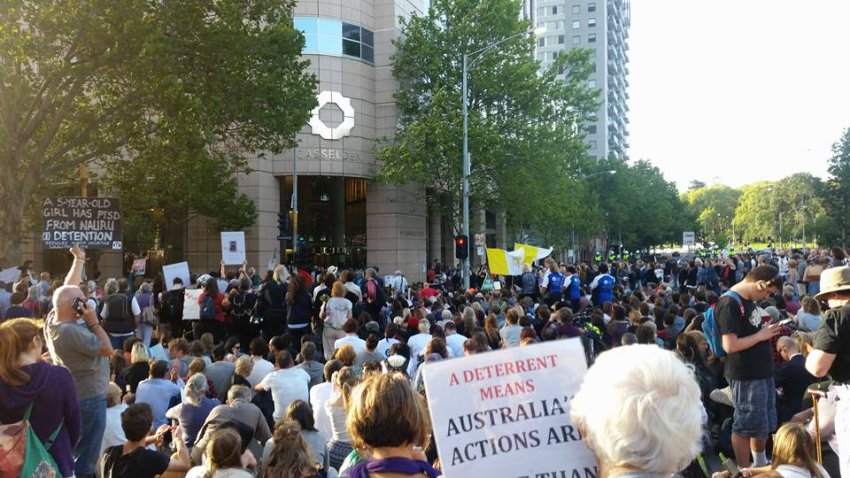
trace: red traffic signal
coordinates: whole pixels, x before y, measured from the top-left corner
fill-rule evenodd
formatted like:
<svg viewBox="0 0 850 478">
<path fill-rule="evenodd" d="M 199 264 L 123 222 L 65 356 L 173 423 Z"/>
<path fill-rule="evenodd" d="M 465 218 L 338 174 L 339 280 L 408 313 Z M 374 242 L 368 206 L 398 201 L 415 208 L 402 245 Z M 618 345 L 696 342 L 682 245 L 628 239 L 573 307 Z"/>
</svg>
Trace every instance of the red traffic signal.
<svg viewBox="0 0 850 478">
<path fill-rule="evenodd" d="M 469 255 L 469 250 L 468 237 L 464 235 L 460 235 L 455 237 L 456 258 L 461 259 L 466 259 Z"/>
</svg>

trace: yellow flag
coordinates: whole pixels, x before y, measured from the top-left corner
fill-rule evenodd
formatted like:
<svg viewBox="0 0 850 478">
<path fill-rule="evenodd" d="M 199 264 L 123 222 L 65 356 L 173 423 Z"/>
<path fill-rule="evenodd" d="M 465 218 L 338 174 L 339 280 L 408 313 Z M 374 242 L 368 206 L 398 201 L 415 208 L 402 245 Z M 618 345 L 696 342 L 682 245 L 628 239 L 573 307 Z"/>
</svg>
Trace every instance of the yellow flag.
<svg viewBox="0 0 850 478">
<path fill-rule="evenodd" d="M 502 249 L 487 248 L 488 267 L 492 274 L 503 275 L 520 275 L 525 253 L 524 249 L 519 249 L 509 252 Z"/>
<path fill-rule="evenodd" d="M 517 243 L 514 245 L 515 251 L 520 249 L 524 250 L 524 263 L 531 265 L 534 261 L 542 259 L 550 255 L 553 249 L 549 248 L 540 248 L 535 246 Z"/>
</svg>

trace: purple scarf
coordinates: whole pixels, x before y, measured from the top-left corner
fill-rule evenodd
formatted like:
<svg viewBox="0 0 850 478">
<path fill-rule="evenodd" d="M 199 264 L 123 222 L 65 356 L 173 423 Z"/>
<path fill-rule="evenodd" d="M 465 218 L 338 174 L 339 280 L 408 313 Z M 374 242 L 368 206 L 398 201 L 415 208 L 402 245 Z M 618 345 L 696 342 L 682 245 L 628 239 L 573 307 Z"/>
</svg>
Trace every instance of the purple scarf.
<svg viewBox="0 0 850 478">
<path fill-rule="evenodd" d="M 434 469 L 431 465 L 424 461 L 398 457 L 393 457 L 384 459 L 371 459 L 365 462 L 358 464 L 351 468 L 347 475 L 348 478 L 369 478 L 369 474 L 373 472 L 378 473 L 395 473 L 409 475 L 425 475 L 429 478 L 436 478 L 442 476 L 442 473 Z"/>
</svg>

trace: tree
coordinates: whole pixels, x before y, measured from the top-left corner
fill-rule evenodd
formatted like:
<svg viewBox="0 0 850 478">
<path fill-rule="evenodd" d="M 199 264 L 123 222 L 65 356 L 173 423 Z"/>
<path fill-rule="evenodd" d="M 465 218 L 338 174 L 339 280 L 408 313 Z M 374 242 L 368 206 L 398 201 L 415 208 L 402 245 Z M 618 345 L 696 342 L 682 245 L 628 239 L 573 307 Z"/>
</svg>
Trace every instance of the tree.
<svg viewBox="0 0 850 478">
<path fill-rule="evenodd" d="M 828 171 L 830 175 L 827 181 L 826 203 L 829 207 L 829 215 L 840 228 L 840 235 L 842 246 L 847 248 L 847 225 L 850 220 L 850 127 L 844 131 L 840 140 L 832 145 L 833 154 L 829 162 Z"/>
<path fill-rule="evenodd" d="M 461 200 L 463 135 L 462 118 L 462 57 L 505 39 L 499 46 L 473 57 L 468 80 L 469 136 L 471 159 L 471 202 L 491 208 L 505 208 L 514 224 L 540 219 L 541 207 L 552 208 L 541 198 L 554 191 L 561 181 L 552 179 L 574 174 L 587 156 L 581 133 L 576 126 L 584 123 L 596 109 L 598 92 L 586 87 L 591 68 L 588 50 L 573 50 L 561 55 L 549 70 L 539 73 L 539 64 L 532 56 L 534 39 L 524 34 L 531 25 L 518 18 L 519 4 L 514 0 L 435 0 L 425 17 L 415 16 L 402 21 L 402 39 L 397 42 L 397 52 L 393 59 L 393 73 L 400 86 L 395 98 L 401 116 L 394 139 L 384 144 L 378 156 L 384 163 L 378 175 L 382 180 L 399 183 L 413 181 L 428 185 L 430 200 L 451 217 L 459 218 Z"/>
<path fill-rule="evenodd" d="M 602 179 L 599 186 L 601 207 L 604 212 L 608 229 L 609 243 L 622 243 L 626 249 L 642 249 L 657 245 L 681 240 L 681 234 L 688 215 L 679 197 L 675 183 L 666 180 L 659 169 L 646 160 L 640 160 L 631 165 L 624 160 L 611 157 L 600 162 L 599 169 L 616 171 L 616 173 Z"/>
<path fill-rule="evenodd" d="M 774 235 L 778 232 L 776 226 L 778 218 L 778 211 L 774 209 L 771 194 L 775 183 L 760 181 L 742 187 L 738 204 L 736 208 L 733 223 L 736 230 L 736 235 L 746 242 Z"/>
<path fill-rule="evenodd" d="M 695 219 L 696 230 L 702 231 L 715 242 L 720 235 L 728 237 L 732 236 L 731 226 L 741 192 L 728 186 L 717 184 L 688 190 L 683 196 L 690 215 Z"/>
<path fill-rule="evenodd" d="M 292 2 L 276 0 L 185 0 L 173 3 L 150 0 L 106 0 L 74 1 L 6 0 L 0 10 L 0 124 L 0 203 L 5 204 L 0 213 L 0 263 L 19 262 L 24 213 L 46 181 L 66 176 L 81 164 L 99 161 L 108 171 L 117 161 L 168 162 L 181 155 L 188 163 L 210 161 L 227 173 L 245 167 L 241 154 L 262 151 L 276 152 L 293 145 L 294 133 L 303 125 L 315 103 L 315 79 L 304 71 L 308 63 L 299 57 L 304 39 L 291 23 Z M 181 178 L 187 182 L 198 178 Z"/>
</svg>

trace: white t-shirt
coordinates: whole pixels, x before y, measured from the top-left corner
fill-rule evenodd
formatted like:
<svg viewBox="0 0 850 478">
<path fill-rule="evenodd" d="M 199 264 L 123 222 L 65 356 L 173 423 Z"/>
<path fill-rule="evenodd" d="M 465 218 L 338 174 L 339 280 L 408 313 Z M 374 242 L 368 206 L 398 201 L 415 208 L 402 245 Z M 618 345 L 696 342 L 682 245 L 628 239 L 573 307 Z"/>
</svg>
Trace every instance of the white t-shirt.
<svg viewBox="0 0 850 478">
<path fill-rule="evenodd" d="M 324 382 L 312 387 L 309 392 L 310 402 L 313 412 L 314 419 L 316 427 L 323 436 L 328 437 L 332 437 L 332 431 L 330 418 L 325 409 L 325 404 L 331 397 L 333 390 L 333 385 L 329 382 Z"/>
<path fill-rule="evenodd" d="M 387 338 L 380 340 L 376 348 L 376 352 L 386 357 L 390 356 L 389 355 L 389 350 L 392 345 L 399 342 L 397 339 L 391 338 Z"/>
<path fill-rule="evenodd" d="M 807 469 L 792 465 L 778 465 L 775 470 L 778 473 L 784 478 L 814 478 L 812 474 Z M 815 464 L 817 467 L 819 472 L 823 477 L 828 478 L 830 476 L 826 470 L 819 464 Z"/>
<path fill-rule="evenodd" d="M 274 365 L 270 362 L 262 358 L 252 357 L 254 363 L 251 374 L 245 379 L 250 383 L 251 387 L 256 387 L 266 376 L 274 371 Z"/>
<path fill-rule="evenodd" d="M 106 424 L 102 441 L 100 454 L 101 456 L 106 448 L 119 445 L 123 445 L 127 440 L 124 432 L 121 426 L 121 413 L 127 409 L 128 405 L 122 403 L 106 409 Z"/>
<path fill-rule="evenodd" d="M 447 346 L 453 357 L 463 357 L 463 344 L 468 338 L 458 333 L 456 333 L 446 336 L 446 342 Z"/>
<path fill-rule="evenodd" d="M 309 400 L 309 390 L 310 375 L 302 369 L 293 367 L 291 368 L 274 371 L 266 376 L 258 385 L 265 390 L 271 391 L 274 407 L 273 417 L 275 421 L 279 420 L 283 418 L 287 407 L 295 400 L 302 400 L 306 402 Z"/>
<path fill-rule="evenodd" d="M 354 349 L 354 351 L 358 354 L 366 350 L 366 346 L 364 340 L 355 335 L 348 335 L 344 337 L 336 340 L 334 344 L 334 350 L 338 350 L 345 345 L 351 345 Z"/>
</svg>

